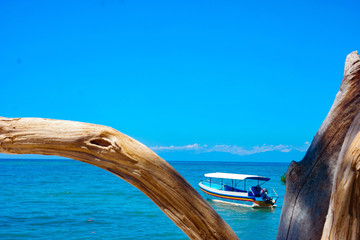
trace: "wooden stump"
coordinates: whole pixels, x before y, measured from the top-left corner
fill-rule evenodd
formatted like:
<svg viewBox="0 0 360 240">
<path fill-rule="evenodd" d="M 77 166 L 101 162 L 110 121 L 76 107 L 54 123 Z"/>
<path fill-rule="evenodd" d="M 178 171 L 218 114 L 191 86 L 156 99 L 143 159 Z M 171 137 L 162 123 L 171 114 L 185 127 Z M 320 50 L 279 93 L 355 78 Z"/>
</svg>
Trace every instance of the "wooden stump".
<svg viewBox="0 0 360 240">
<path fill-rule="evenodd" d="M 287 172 L 286 177 L 287 181 L 286 190 L 277 237 L 278 240 L 286 239 L 290 240 L 301 239 L 312 239 L 316 240 L 321 238 L 326 217 L 328 211 L 334 176 L 338 161 L 338 157 L 347 132 L 356 115 L 360 112 L 360 67 L 359 56 L 357 51 L 348 55 L 345 64 L 344 76 L 338 93 L 331 109 L 323 123 L 314 138 L 303 160 L 299 162 L 292 162 Z M 311 118 L 311 114 L 307 117 Z"/>
<path fill-rule="evenodd" d="M 322 237 L 323 240 L 331 239 L 332 240 L 342 239 L 351 240 L 358 240 L 360 237 L 360 113 L 355 119 L 347 134 L 339 156 L 336 174 L 334 178 L 334 183 L 329 208 L 324 227 Z"/>
</svg>

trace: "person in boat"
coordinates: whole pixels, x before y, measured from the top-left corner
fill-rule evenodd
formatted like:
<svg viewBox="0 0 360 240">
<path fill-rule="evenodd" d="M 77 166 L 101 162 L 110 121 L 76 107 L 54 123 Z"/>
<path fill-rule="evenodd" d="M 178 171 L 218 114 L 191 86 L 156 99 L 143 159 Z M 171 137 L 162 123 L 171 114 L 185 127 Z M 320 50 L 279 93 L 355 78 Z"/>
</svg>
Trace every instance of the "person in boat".
<svg viewBox="0 0 360 240">
<path fill-rule="evenodd" d="M 270 204 L 272 205 L 274 204 L 272 200 L 272 197 L 269 197 L 268 192 L 266 188 L 264 188 L 261 190 L 261 194 L 260 195 L 262 196 L 263 200 L 266 204 Z"/>
<path fill-rule="evenodd" d="M 262 191 L 260 185 L 256 185 L 258 186 L 254 186 L 252 190 L 255 196 L 261 196 L 262 192 L 260 191 Z"/>
<path fill-rule="evenodd" d="M 262 188 L 260 195 L 262 196 L 264 194 L 268 195 L 268 192 L 266 188 Z M 259 187 L 260 187 L 260 186 L 259 185 Z"/>
</svg>

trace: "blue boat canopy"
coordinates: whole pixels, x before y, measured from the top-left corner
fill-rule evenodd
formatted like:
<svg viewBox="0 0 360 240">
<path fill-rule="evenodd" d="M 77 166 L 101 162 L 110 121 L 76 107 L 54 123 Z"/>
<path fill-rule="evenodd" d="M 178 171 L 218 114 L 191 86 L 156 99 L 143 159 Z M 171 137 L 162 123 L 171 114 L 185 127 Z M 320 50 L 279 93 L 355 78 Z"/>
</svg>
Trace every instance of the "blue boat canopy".
<svg viewBox="0 0 360 240">
<path fill-rule="evenodd" d="M 237 174 L 229 173 L 215 172 L 217 173 L 208 173 L 204 175 L 205 177 L 212 178 L 228 179 L 241 180 L 249 179 L 253 180 L 268 181 L 271 179 L 266 177 L 254 175 Z"/>
</svg>

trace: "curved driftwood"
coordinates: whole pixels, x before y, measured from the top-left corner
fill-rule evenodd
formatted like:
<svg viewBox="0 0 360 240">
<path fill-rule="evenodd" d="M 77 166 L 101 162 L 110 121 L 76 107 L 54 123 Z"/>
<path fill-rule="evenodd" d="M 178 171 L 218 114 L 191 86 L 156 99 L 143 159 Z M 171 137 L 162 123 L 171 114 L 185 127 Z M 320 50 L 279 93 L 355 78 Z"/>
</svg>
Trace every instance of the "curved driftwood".
<svg viewBox="0 0 360 240">
<path fill-rule="evenodd" d="M 194 189 L 190 186 L 188 182 L 167 163 L 144 145 L 125 135 L 111 128 L 87 123 L 35 118 L 27 118 L 9 119 L 0 117 L 0 152 L 11 154 L 32 154 L 55 155 L 67 157 L 94 165 L 113 173 L 139 189 L 146 195 L 186 234 L 192 239 L 237 239 L 236 235 L 228 225 Z"/>
<path fill-rule="evenodd" d="M 321 237 L 328 209 L 333 183 L 333 179 L 338 161 L 338 157 L 346 134 L 350 126 L 360 109 L 360 67 L 359 56 L 357 51 L 348 55 L 345 64 L 344 76 L 338 93 L 330 111 L 314 138 L 310 147 L 302 161 L 298 162 L 292 162 L 286 175 L 287 179 L 286 191 L 284 201 L 278 232 L 277 239 L 320 239 Z"/>
<path fill-rule="evenodd" d="M 323 231 L 322 239 L 325 240 L 329 239 L 333 240 L 342 239 L 351 239 L 356 240 L 360 238 L 360 113 L 355 119 L 350 128 L 347 134 L 339 156 L 339 161 L 335 178 L 328 212 Z"/>
</svg>

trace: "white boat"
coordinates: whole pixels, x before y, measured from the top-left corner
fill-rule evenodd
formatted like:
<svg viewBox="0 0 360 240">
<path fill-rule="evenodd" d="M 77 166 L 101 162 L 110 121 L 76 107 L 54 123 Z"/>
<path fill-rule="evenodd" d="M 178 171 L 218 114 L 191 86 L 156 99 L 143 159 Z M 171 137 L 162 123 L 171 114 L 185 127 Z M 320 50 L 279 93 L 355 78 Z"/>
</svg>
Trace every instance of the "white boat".
<svg viewBox="0 0 360 240">
<path fill-rule="evenodd" d="M 277 202 L 278 197 L 274 189 L 272 189 L 276 196 L 269 195 L 268 190 L 261 186 L 270 180 L 270 178 L 254 175 L 250 175 L 227 173 L 215 172 L 217 173 L 209 173 L 205 174 L 206 180 L 200 182 L 199 186 L 202 191 L 207 194 L 210 199 L 221 202 L 252 207 L 276 207 L 275 203 Z"/>
</svg>

